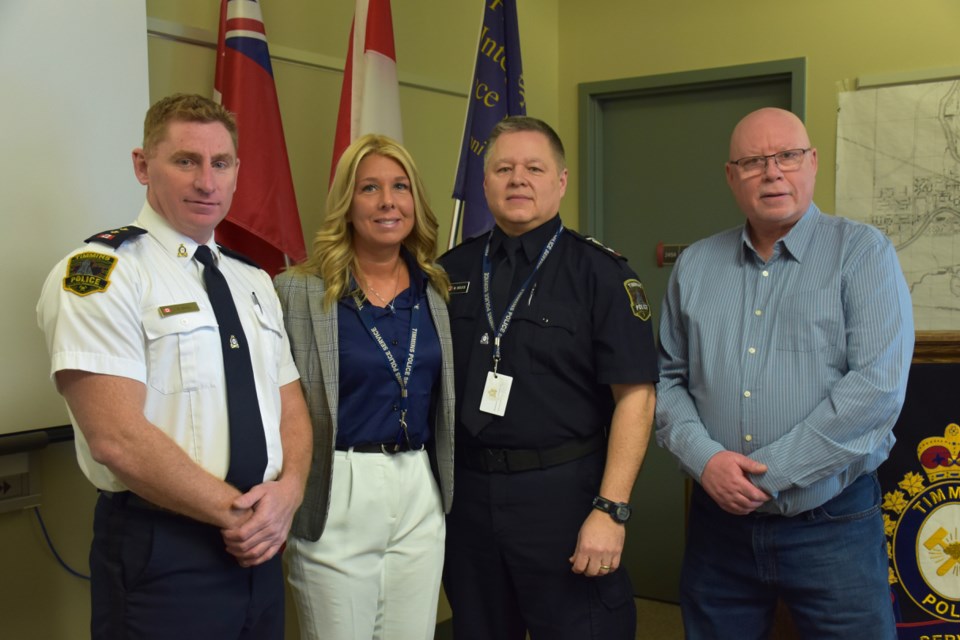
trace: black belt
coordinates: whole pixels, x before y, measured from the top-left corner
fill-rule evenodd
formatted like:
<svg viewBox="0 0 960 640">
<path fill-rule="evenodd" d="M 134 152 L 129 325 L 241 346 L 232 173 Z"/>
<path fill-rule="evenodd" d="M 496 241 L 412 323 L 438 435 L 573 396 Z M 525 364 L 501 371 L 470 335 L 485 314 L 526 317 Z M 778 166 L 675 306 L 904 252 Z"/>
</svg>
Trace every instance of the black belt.
<svg viewBox="0 0 960 640">
<path fill-rule="evenodd" d="M 535 449 L 499 449 L 464 447 L 456 451 L 456 462 L 471 470 L 492 473 L 512 473 L 549 468 L 585 457 L 605 447 L 607 438 L 601 432 L 590 438 L 568 442 L 556 447 L 541 450 Z"/>
<path fill-rule="evenodd" d="M 133 508 L 143 510 L 163 512 L 169 514 L 180 515 L 172 511 L 155 504 L 144 499 L 138 495 L 130 491 L 115 492 L 104 490 L 99 490 L 99 493 L 110 500 L 112 504 L 121 508 Z"/>
<path fill-rule="evenodd" d="M 386 442 L 384 443 L 369 443 L 354 445 L 336 445 L 335 449 L 338 451 L 348 451 L 351 449 L 357 453 L 380 453 L 390 455 L 397 453 L 412 451 L 421 451 L 426 447 L 422 444 L 418 447 L 412 447 L 407 443 L 398 444 L 394 442 Z"/>
</svg>

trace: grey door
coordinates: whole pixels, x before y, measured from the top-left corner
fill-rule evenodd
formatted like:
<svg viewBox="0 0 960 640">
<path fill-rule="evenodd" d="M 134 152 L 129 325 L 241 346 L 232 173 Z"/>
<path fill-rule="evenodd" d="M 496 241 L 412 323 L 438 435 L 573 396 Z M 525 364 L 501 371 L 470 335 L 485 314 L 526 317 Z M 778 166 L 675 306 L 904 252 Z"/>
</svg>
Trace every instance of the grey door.
<svg viewBox="0 0 960 640">
<path fill-rule="evenodd" d="M 766 105 L 791 109 L 802 117 L 802 59 L 770 63 L 581 85 L 581 194 L 581 228 L 626 256 L 643 281 L 656 327 L 671 266 L 657 267 L 657 243 L 687 244 L 716 232 L 742 223 L 742 217 L 725 183 L 724 170 L 731 129 L 744 114 Z M 635 512 L 628 529 L 624 561 L 630 572 L 637 596 L 668 601 L 677 601 L 686 512 L 686 482 L 671 454 L 651 443 L 631 500 Z"/>
</svg>

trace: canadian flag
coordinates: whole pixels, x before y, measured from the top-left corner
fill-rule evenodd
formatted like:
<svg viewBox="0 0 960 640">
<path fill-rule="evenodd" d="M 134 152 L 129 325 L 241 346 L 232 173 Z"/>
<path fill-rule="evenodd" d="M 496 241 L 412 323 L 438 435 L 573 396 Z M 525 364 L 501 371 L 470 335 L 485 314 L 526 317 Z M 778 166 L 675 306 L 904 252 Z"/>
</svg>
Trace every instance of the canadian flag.
<svg viewBox="0 0 960 640">
<path fill-rule="evenodd" d="M 284 268 L 288 256 L 293 262 L 306 259 L 305 245 L 294 191 L 265 31 L 259 4 L 252 0 L 221 0 L 221 7 L 214 98 L 235 115 L 238 127 L 240 167 L 237 188 L 229 214 L 216 230 L 216 241 L 251 258 L 273 276 Z"/>
<path fill-rule="evenodd" d="M 385 135 L 402 142 L 402 134 L 397 67 L 390 4 L 389 0 L 357 0 L 347 53 L 337 123 L 331 169 L 331 181 L 335 172 L 337 163 L 344 150 L 354 140 L 367 132 Z"/>
</svg>

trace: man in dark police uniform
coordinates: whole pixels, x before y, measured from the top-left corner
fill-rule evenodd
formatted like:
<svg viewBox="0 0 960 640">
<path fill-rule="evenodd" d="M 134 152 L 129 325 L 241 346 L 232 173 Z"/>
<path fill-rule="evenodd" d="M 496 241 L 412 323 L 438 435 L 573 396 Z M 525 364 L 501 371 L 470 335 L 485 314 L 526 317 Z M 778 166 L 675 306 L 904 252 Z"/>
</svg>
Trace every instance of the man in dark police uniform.
<svg viewBox="0 0 960 640">
<path fill-rule="evenodd" d="M 652 427 L 657 369 L 649 309 L 641 282 L 620 255 L 563 227 L 558 211 L 568 180 L 562 143 L 552 127 L 531 117 L 510 117 L 495 126 L 486 147 L 484 189 L 497 225 L 493 231 L 464 243 L 440 258 L 452 281 L 450 316 L 453 331 L 457 398 L 456 498 L 448 522 L 444 585 L 453 610 L 455 637 L 463 639 L 531 639 L 635 638 L 636 615 L 629 578 L 620 565 L 631 491 L 646 450 Z"/>
</svg>

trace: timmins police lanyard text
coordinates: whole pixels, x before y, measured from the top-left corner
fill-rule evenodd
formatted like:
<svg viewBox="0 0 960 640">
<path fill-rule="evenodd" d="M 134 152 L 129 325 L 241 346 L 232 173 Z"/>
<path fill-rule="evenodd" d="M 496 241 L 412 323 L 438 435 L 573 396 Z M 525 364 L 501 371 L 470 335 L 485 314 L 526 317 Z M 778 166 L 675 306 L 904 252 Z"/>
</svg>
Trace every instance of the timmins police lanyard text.
<svg viewBox="0 0 960 640">
<path fill-rule="evenodd" d="M 412 370 L 415 356 L 420 310 L 420 303 L 418 302 L 412 307 L 410 322 L 410 339 L 407 358 L 402 374 L 395 358 L 381 334 L 374 324 L 372 310 L 366 307 L 360 294 L 355 291 L 353 295 L 357 308 L 359 316 L 367 331 L 380 347 L 390 369 L 399 385 L 401 393 L 400 402 L 400 425 L 401 429 L 398 433 L 396 442 L 398 448 L 402 438 L 411 446 L 407 429 L 406 417 L 409 404 L 407 387 Z"/>
<path fill-rule="evenodd" d="M 554 235 L 543 248 L 533 270 L 525 280 L 507 308 L 498 328 L 494 321 L 490 291 L 491 263 L 489 255 L 492 233 L 488 237 L 484 251 L 482 264 L 483 274 L 483 296 L 485 310 L 489 325 L 494 337 L 493 372 L 496 375 L 499 362 L 501 358 L 500 351 L 500 339 L 506 332 L 509 326 L 514 312 L 525 291 L 548 256 L 564 228 L 562 222 Z"/>
</svg>

